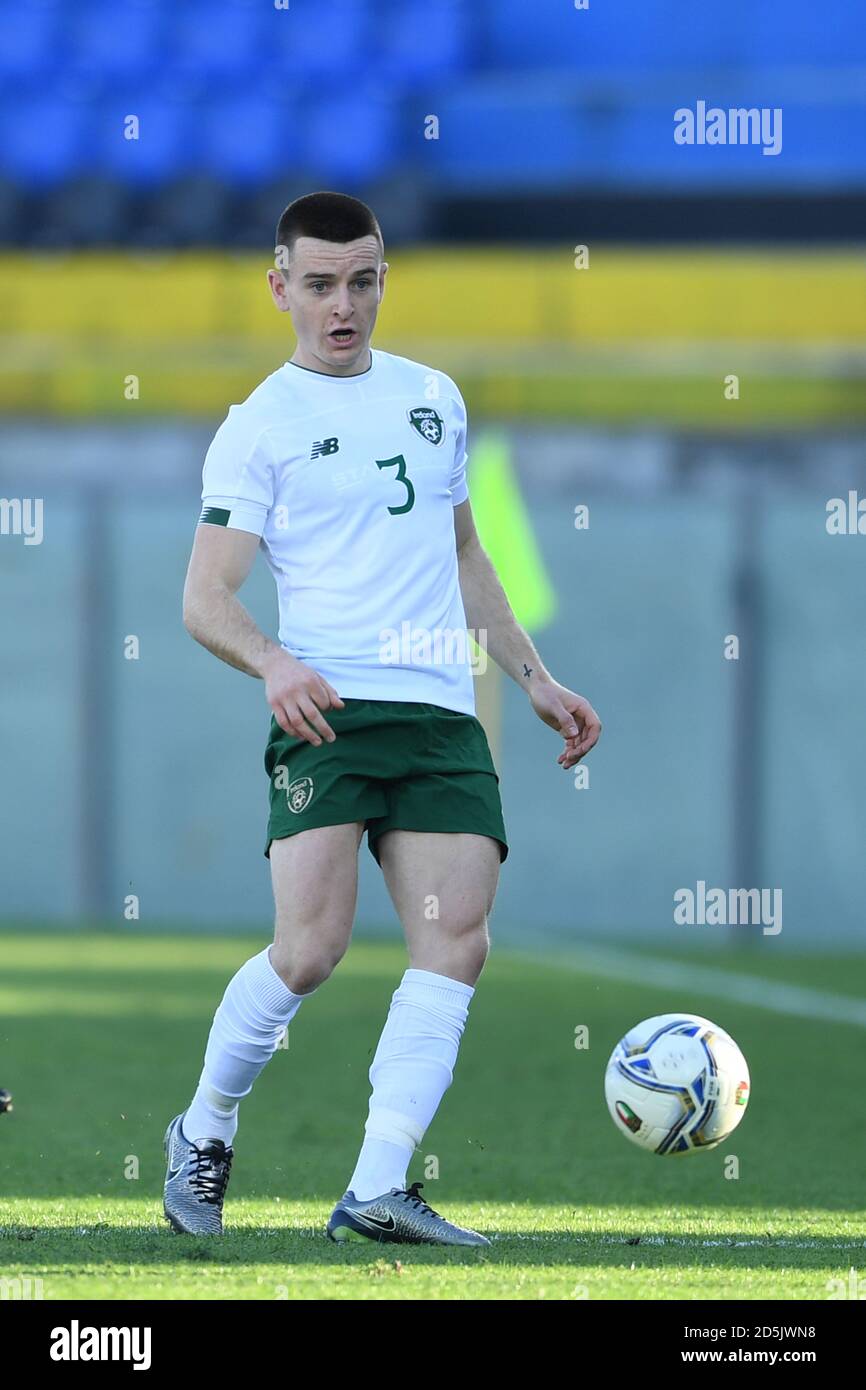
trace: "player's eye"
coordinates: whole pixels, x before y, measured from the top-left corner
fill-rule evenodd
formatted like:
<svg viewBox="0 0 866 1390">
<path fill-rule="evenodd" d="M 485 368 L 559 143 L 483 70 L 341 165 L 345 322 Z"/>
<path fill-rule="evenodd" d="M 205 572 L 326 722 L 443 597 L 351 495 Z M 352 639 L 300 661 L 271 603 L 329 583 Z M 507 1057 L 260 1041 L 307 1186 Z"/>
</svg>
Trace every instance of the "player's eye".
<svg viewBox="0 0 866 1390">
<path fill-rule="evenodd" d="M 311 288 L 317 292 L 326 288 L 327 288 L 326 282 L 311 282 Z"/>
<path fill-rule="evenodd" d="M 367 278 L 360 278 L 355 282 L 358 287 L 364 288 L 368 288 L 372 282 Z"/>
</svg>

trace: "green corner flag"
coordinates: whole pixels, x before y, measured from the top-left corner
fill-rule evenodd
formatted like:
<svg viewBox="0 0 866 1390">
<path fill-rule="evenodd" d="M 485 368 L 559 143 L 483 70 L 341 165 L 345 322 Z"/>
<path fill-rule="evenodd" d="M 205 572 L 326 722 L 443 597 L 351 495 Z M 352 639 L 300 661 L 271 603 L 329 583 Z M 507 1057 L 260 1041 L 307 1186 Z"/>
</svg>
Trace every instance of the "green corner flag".
<svg viewBox="0 0 866 1390">
<path fill-rule="evenodd" d="M 472 448 L 469 474 L 472 511 L 480 541 L 492 562 L 519 623 L 530 633 L 549 624 L 557 612 L 557 599 L 539 551 L 511 460 L 508 442 L 504 436 L 486 432 L 477 436 Z"/>
</svg>

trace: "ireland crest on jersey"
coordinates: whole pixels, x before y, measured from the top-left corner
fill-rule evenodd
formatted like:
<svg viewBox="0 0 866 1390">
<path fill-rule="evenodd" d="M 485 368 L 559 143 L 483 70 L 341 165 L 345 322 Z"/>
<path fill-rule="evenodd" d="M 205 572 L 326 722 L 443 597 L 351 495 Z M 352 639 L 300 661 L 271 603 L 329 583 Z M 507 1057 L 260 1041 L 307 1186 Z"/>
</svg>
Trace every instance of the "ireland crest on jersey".
<svg viewBox="0 0 866 1390">
<path fill-rule="evenodd" d="M 295 813 L 299 813 L 306 809 L 312 799 L 313 791 L 313 783 L 311 778 L 303 777 L 292 782 L 287 790 L 287 802 L 289 810 Z"/>
<path fill-rule="evenodd" d="M 408 410 L 409 421 L 419 434 L 432 445 L 440 445 L 445 435 L 445 429 L 443 420 L 435 410 L 429 407 L 419 407 Z"/>
</svg>

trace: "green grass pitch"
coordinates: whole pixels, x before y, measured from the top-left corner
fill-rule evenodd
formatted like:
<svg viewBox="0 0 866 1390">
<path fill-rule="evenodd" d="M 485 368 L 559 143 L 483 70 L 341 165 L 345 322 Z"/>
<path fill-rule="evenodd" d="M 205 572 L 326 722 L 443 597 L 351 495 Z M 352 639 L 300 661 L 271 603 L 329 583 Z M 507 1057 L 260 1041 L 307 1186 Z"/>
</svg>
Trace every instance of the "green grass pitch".
<svg viewBox="0 0 866 1390">
<path fill-rule="evenodd" d="M 43 1299 L 548 1299 L 827 1299 L 834 1280 L 866 1279 L 866 1237 L 861 1124 L 863 1027 L 771 1012 L 710 994 L 612 979 L 494 949 L 476 992 L 453 1083 L 408 1172 L 437 1211 L 489 1234 L 493 1246 L 479 1252 L 405 1246 L 335 1247 L 324 1235 L 325 1223 L 355 1164 L 369 1093 L 367 1072 L 392 993 L 407 963 L 402 946 L 356 941 L 334 975 L 299 1012 L 289 1036 L 243 1104 L 223 1239 L 177 1237 L 162 1219 L 163 1133 L 168 1120 L 187 1104 L 198 1077 L 211 1015 L 232 972 L 263 944 L 255 939 L 32 931 L 0 933 L 0 1084 L 14 1092 L 14 1112 L 0 1117 L 0 1279 L 40 1279 Z M 615 1131 L 603 1101 L 604 1064 L 619 1035 L 641 1018 L 677 1008 L 704 1014 L 732 1033 L 746 1053 L 752 1076 L 752 1099 L 739 1130 L 716 1151 L 682 1158 L 659 1158 L 636 1151 Z M 724 969 L 859 998 L 866 983 L 866 957 L 802 958 L 743 951 L 713 957 Z M 575 1049 L 575 1027 L 589 1026 L 589 1049 Z M 725 1159 L 739 1159 L 739 1178 L 725 1178 Z"/>
</svg>

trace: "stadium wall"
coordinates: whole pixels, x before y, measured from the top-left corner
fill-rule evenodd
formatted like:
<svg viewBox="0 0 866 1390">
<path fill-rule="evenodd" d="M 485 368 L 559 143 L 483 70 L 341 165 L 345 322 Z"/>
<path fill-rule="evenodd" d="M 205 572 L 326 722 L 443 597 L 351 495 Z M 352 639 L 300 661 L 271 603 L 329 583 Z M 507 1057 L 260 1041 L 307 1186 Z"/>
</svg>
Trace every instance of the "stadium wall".
<svg viewBox="0 0 866 1390">
<path fill-rule="evenodd" d="M 506 432 L 533 533 L 559 605 L 551 623 L 532 634 L 555 676 L 590 696 L 605 719 L 605 737 L 588 762 L 590 787 L 579 791 L 557 765 L 558 739 L 533 716 L 517 686 L 502 680 L 501 738 L 496 752 L 511 848 L 494 917 L 495 933 L 526 945 L 599 933 L 611 938 L 673 937 L 672 894 L 695 884 L 781 887 L 784 897 L 783 943 L 826 949 L 861 939 L 866 870 L 861 772 L 866 752 L 866 665 L 862 658 L 862 538 L 827 534 L 825 501 L 863 475 L 861 436 L 688 437 L 667 431 L 542 430 L 528 425 Z M 0 673 L 0 727 L 3 731 L 4 830 L 0 842 L 0 919 L 9 922 L 105 922 L 118 930 L 270 928 L 271 906 L 264 842 L 267 788 L 262 759 L 268 721 L 261 686 L 213 659 L 181 626 L 180 594 L 198 508 L 200 467 L 211 426 L 154 421 L 134 427 L 4 425 L 0 431 L 0 496 L 16 495 L 23 469 L 46 505 L 43 542 L 29 547 L 13 534 L 0 539 L 0 645 L 10 654 Z M 358 923 L 361 933 L 398 930 L 378 872 L 363 847 Z M 741 627 L 746 583 L 752 671 L 758 654 L 761 680 L 744 701 L 747 663 L 724 660 L 724 638 Z M 259 564 L 242 596 L 266 631 L 275 630 L 274 586 Z M 575 504 L 590 506 L 590 526 L 575 530 Z M 140 915 L 124 916 L 131 895 Z M 476 452 L 485 430 L 474 421 Z"/>
</svg>

